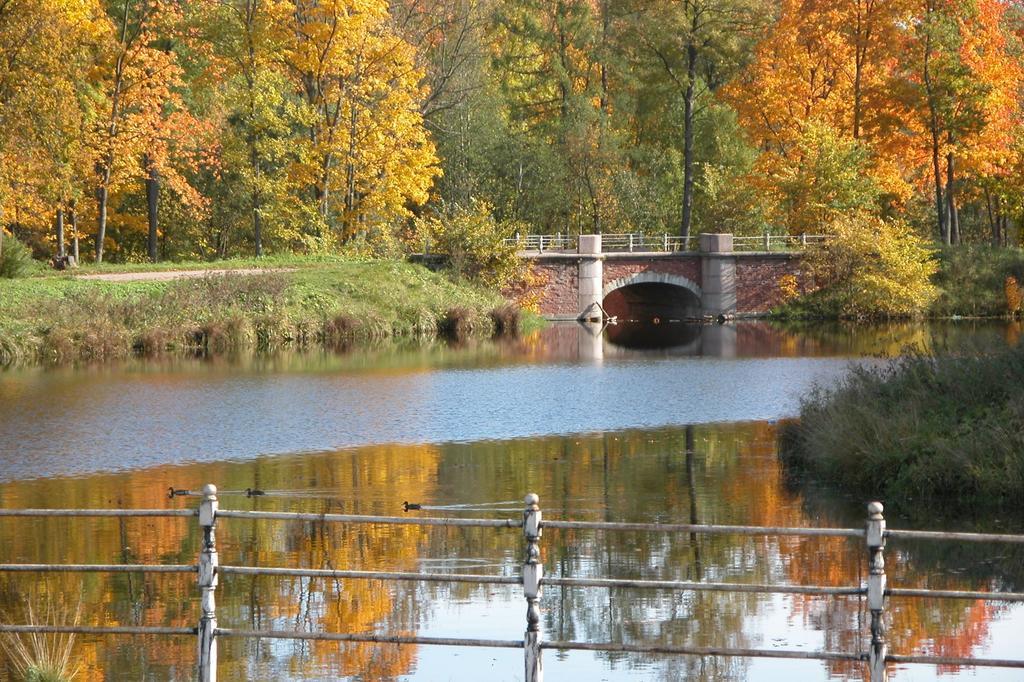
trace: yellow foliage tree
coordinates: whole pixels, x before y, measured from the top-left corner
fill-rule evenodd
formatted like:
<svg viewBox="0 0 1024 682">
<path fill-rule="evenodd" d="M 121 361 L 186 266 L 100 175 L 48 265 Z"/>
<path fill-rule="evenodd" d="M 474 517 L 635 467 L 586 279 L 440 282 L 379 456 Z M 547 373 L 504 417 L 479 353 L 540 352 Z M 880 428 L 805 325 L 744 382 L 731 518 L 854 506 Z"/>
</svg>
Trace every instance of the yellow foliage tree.
<svg viewBox="0 0 1024 682">
<path fill-rule="evenodd" d="M 864 212 L 839 215 L 829 226 L 828 232 L 833 236 L 826 245 L 811 254 L 810 266 L 820 290 L 817 294 L 828 310 L 846 317 L 896 317 L 920 314 L 936 299 L 939 290 L 930 282 L 938 267 L 933 250 L 904 221 L 884 219 Z"/>
<path fill-rule="evenodd" d="M 46 231 L 53 211 L 72 198 L 75 169 L 91 162 L 82 146 L 85 127 L 91 112 L 87 94 L 90 88 L 89 53 L 87 46 L 97 43 L 102 31 L 101 8 L 96 0 L 10 0 L 0 5 L 0 130 L 0 221 L 18 225 L 22 229 Z"/>
<path fill-rule="evenodd" d="M 415 66 L 414 49 L 391 29 L 387 3 L 383 0 L 295 0 L 291 14 L 293 39 L 285 57 L 308 108 L 309 141 L 302 162 L 295 170 L 314 195 L 320 219 L 344 241 L 373 224 L 409 214 L 408 206 L 425 203 L 434 177 L 439 174 L 434 146 L 426 131 L 419 107 L 428 92 L 420 85 L 423 75 Z"/>
</svg>

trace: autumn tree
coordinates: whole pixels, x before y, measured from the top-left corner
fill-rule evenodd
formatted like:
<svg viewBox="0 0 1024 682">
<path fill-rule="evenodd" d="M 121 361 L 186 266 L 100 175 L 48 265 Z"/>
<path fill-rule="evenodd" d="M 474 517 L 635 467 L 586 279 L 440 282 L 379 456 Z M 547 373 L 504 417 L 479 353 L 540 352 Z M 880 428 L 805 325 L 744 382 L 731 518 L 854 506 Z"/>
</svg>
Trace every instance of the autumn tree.
<svg viewBox="0 0 1024 682">
<path fill-rule="evenodd" d="M 158 175 L 198 207 L 203 199 L 192 191 L 174 163 L 188 156 L 190 151 L 186 145 L 174 145 L 172 140 L 196 133 L 195 122 L 183 105 L 180 96 L 183 72 L 176 55 L 165 43 L 181 18 L 182 8 L 177 0 L 113 0 L 107 6 L 109 43 L 97 66 L 102 75 L 102 116 L 98 117 L 91 138 L 98 157 L 95 168 L 97 211 L 96 261 L 102 261 L 106 240 L 110 196 L 112 192 L 137 179 L 144 178 L 154 184 Z M 153 203 L 148 201 L 151 211 L 155 210 Z M 156 231 L 151 218 L 151 230 Z"/>
<path fill-rule="evenodd" d="M 297 232 L 286 230 L 288 194 L 293 188 L 289 181 L 288 166 L 294 160 L 293 139 L 300 121 L 298 106 L 291 98 L 288 80 L 284 72 L 284 57 L 291 37 L 288 31 L 291 8 L 288 3 L 277 0 L 211 0 L 210 13 L 206 18 L 209 39 L 215 50 L 216 74 L 225 80 L 226 90 L 222 92 L 223 126 L 221 133 L 223 173 L 221 177 L 233 187 L 237 184 L 246 198 L 249 227 L 255 256 L 263 256 L 266 222 L 270 222 L 275 237 L 297 237 Z"/>
<path fill-rule="evenodd" d="M 90 95 L 93 84 L 87 76 L 94 46 L 100 39 L 99 6 L 89 0 L 63 3 L 46 0 L 11 0 L 0 4 L 0 59 L 6 67 L 0 72 L 0 129 L 5 133 L 0 139 L 0 214 L 25 229 L 46 230 L 52 224 L 62 226 L 64 210 L 77 192 L 76 181 L 81 168 L 90 162 L 82 136 L 93 113 Z M 63 254 L 63 239 L 50 237 L 59 253 Z"/>
<path fill-rule="evenodd" d="M 393 32 L 384 0 L 330 0 L 322 2 L 296 0 L 290 13 L 292 38 L 285 55 L 291 76 L 303 98 L 309 123 L 305 154 L 298 171 L 311 192 L 319 221 L 315 236 L 323 239 L 322 228 L 328 228 L 344 242 L 373 224 L 409 214 L 407 206 L 425 202 L 433 179 L 438 173 L 434 146 L 424 127 L 420 106 L 426 96 L 411 46 Z"/>
</svg>

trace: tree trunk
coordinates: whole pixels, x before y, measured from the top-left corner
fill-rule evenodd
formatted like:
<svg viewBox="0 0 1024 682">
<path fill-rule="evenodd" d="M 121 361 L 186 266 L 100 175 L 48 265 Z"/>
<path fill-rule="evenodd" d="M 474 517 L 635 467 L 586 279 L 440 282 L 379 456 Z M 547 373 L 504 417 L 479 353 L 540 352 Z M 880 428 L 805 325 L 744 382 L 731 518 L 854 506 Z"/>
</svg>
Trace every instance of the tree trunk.
<svg viewBox="0 0 1024 682">
<path fill-rule="evenodd" d="M 988 189 L 986 189 L 985 194 L 987 218 L 992 238 L 992 246 L 999 246 L 1001 241 L 999 233 L 999 229 L 1000 227 L 996 217 L 993 212 L 993 203 L 992 196 Z"/>
<path fill-rule="evenodd" d="M 254 194 L 253 198 L 252 217 L 254 237 L 255 256 L 259 258 L 263 256 L 262 234 L 262 228 L 260 210 L 260 202 L 258 194 Z"/>
<path fill-rule="evenodd" d="M 65 241 L 64 218 L 64 211 L 62 206 L 56 209 L 55 224 L 56 230 L 57 252 L 56 254 L 58 259 L 63 259 L 65 256 Z"/>
<path fill-rule="evenodd" d="M 955 164 L 954 155 L 951 151 L 947 153 L 947 171 L 946 194 L 948 206 L 949 244 L 960 244 L 959 214 L 956 203 L 955 180 Z"/>
<path fill-rule="evenodd" d="M 76 209 L 77 201 L 72 199 L 70 203 L 70 218 L 72 233 L 72 254 L 76 265 L 79 264 L 79 260 L 80 256 L 79 249 L 78 218 L 77 210 Z"/>
<path fill-rule="evenodd" d="M 256 257 L 263 257 L 262 233 L 260 184 L 261 178 L 261 166 L 254 134 L 251 130 L 249 136 L 250 158 L 251 170 L 253 174 L 253 185 L 251 199 L 253 232 L 255 253 Z"/>
<path fill-rule="evenodd" d="M 943 243 L 948 245 L 950 241 L 949 227 L 944 208 L 940 166 L 939 125 L 938 116 L 931 76 L 930 66 L 931 54 L 931 36 L 930 31 L 925 41 L 924 70 L 923 77 L 925 85 L 929 112 L 929 124 L 931 139 L 931 150 L 933 177 L 935 186 L 935 202 L 939 235 Z M 929 19 L 934 11 L 932 3 L 928 1 L 927 8 Z"/>
<path fill-rule="evenodd" d="M 0 209 L 0 257 L 2 257 L 3 253 L 4 230 L 2 209 Z"/>
<path fill-rule="evenodd" d="M 109 171 L 106 171 L 104 180 L 101 185 L 97 190 L 98 225 L 95 249 L 96 262 L 101 264 L 103 257 L 105 236 L 106 234 L 109 193 L 107 185 L 109 178 Z"/>
<path fill-rule="evenodd" d="M 143 156 L 143 164 L 146 171 L 145 187 L 147 203 L 148 233 L 148 256 L 151 262 L 156 263 L 158 259 L 158 225 L 159 191 L 160 179 L 158 171 L 148 154 Z"/>
<path fill-rule="evenodd" d="M 689 239 L 691 228 L 694 176 L 693 178 L 694 134 L 694 116 L 693 107 L 695 92 L 696 71 L 698 52 L 691 36 L 687 46 L 687 82 L 684 94 L 684 169 L 683 192 L 680 234 L 684 242 L 684 249 Z"/>
</svg>

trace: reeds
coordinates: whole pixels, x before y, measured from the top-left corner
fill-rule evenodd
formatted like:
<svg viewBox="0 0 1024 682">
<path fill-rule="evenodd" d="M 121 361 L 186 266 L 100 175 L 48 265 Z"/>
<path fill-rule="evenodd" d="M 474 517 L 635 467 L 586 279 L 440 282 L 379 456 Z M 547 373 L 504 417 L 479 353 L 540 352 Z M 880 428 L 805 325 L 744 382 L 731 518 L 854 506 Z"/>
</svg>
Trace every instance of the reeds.
<svg viewBox="0 0 1024 682">
<path fill-rule="evenodd" d="M 74 646 L 76 637 L 75 633 L 14 633 L 4 632 L 0 638 L 0 647 L 11 662 L 18 680 L 25 682 L 70 682 L 80 673 L 80 664 L 74 661 Z M 66 608 L 48 603 L 43 618 L 39 618 L 32 604 L 28 603 L 25 610 L 27 623 L 31 625 L 42 625 L 53 626 L 70 624 L 76 626 L 80 623 L 81 609 L 80 604 L 71 615 Z"/>
</svg>

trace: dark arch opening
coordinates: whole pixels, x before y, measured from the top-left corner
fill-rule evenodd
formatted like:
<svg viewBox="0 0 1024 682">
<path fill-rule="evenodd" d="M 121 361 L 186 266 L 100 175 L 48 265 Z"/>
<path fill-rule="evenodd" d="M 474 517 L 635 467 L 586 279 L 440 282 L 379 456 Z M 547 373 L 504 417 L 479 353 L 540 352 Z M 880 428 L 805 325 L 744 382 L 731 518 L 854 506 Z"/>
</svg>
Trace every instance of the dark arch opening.
<svg viewBox="0 0 1024 682">
<path fill-rule="evenodd" d="M 668 323 L 672 321 L 692 320 L 701 317 L 701 303 L 698 297 L 688 289 L 677 285 L 658 282 L 642 282 L 621 287 L 612 291 L 604 298 L 603 305 L 608 315 L 617 317 L 620 322 L 638 322 L 647 324 Z"/>
</svg>

